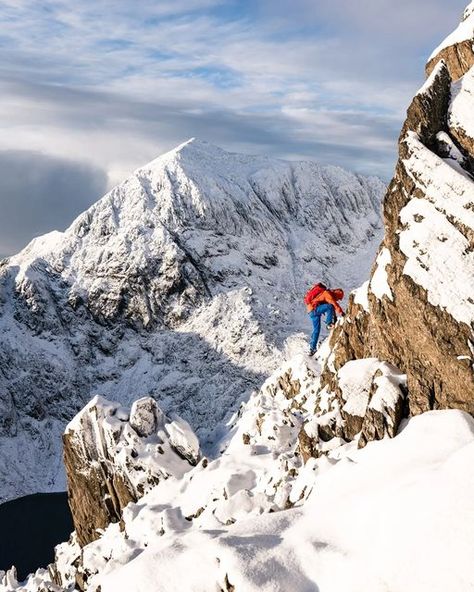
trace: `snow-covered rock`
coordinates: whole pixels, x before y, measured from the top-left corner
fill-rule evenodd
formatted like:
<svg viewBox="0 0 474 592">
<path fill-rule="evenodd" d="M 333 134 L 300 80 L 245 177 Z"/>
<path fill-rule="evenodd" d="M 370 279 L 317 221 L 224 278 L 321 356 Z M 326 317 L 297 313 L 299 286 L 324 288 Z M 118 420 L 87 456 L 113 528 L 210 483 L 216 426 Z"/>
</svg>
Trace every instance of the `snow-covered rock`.
<svg viewBox="0 0 474 592">
<path fill-rule="evenodd" d="M 164 536 L 180 536 L 191 531 L 216 531 L 242 521 L 304 505 L 311 494 L 318 478 L 325 470 L 356 449 L 362 439 L 364 444 L 373 439 L 362 430 L 352 442 L 344 434 L 348 413 L 375 414 L 380 438 L 386 435 L 394 436 L 399 424 L 399 417 L 395 411 L 402 395 L 399 387 L 405 379 L 395 369 L 377 360 L 350 363 L 341 373 L 342 393 L 334 414 L 330 408 L 332 398 L 319 391 L 319 362 L 297 354 L 272 374 L 231 419 L 222 455 L 212 461 L 204 457 L 195 467 L 175 465 L 175 455 L 166 463 L 168 450 L 161 456 L 157 453 L 155 437 L 130 435 L 132 417 L 116 405 L 95 399 L 77 416 L 66 430 L 66 454 L 68 473 L 75 491 L 83 490 L 75 533 L 70 542 L 58 546 L 56 563 L 49 568 L 54 580 L 63 590 L 72 582 L 79 581 L 83 590 L 97 590 L 103 575 L 136 556 L 137 548 L 153 546 Z M 126 476 L 129 490 L 135 491 L 128 507 L 123 504 L 108 516 L 112 523 L 107 529 L 101 520 L 98 525 L 105 532 L 100 538 L 91 529 L 92 518 L 121 494 L 114 491 L 117 483 L 123 488 L 122 475 Z M 159 424 L 163 414 L 148 411 L 152 398 L 139 401 L 140 431 Z M 313 429 L 312 436 L 319 435 L 318 455 L 307 455 L 302 444 L 304 429 Z M 98 462 L 91 451 L 83 455 L 86 441 L 92 449 L 104 449 L 104 442 L 111 442 Z M 341 437 L 324 437 L 333 427 L 333 419 L 341 425 Z M 108 492 L 93 503 L 89 492 L 96 496 L 98 488 Z M 163 465 L 175 467 L 163 477 Z M 97 482 L 99 476 L 106 474 L 102 487 Z M 90 433 L 101 434 L 98 443 Z M 88 501 L 88 512 L 84 510 L 84 500 Z M 308 456 L 321 457 L 317 463 Z M 80 549 L 88 539 L 94 541 Z M 341 411 L 345 400 L 348 410 Z M 139 487 L 133 487 L 138 475 Z M 45 578 L 42 572 L 33 577 Z M 167 435 L 173 433 L 166 424 Z"/>
<path fill-rule="evenodd" d="M 224 420 L 284 360 L 287 340 L 293 334 L 309 328 L 301 297 L 316 278 L 351 290 L 363 281 L 381 235 L 379 204 L 384 187 L 380 181 L 311 162 L 290 162 L 229 153 L 194 139 L 141 168 L 74 221 L 69 229 L 37 238 L 20 253 L 0 263 L 0 474 L 3 498 L 40 490 L 45 491 L 65 487 L 60 460 L 60 436 L 66 424 L 95 394 L 129 405 L 145 393 L 157 398 L 164 412 L 176 412 L 191 424 L 207 453 L 215 453 Z"/>
<path fill-rule="evenodd" d="M 375 358 L 391 363 L 407 376 L 409 413 L 414 414 L 432 409 L 457 408 L 474 414 L 474 94 L 474 62 L 472 51 L 474 40 L 473 4 L 466 11 L 461 29 L 431 59 L 427 81 L 413 99 L 400 138 L 400 155 L 395 174 L 384 199 L 385 236 L 373 268 L 365 297 L 360 290 L 351 297 L 345 322 L 338 325 L 331 340 L 331 353 L 322 374 L 322 386 L 335 391 L 342 369 L 362 358 Z M 374 436 L 378 430 L 374 424 L 370 430 Z M 463 52 L 465 47 L 469 48 L 469 60 Z"/>
<path fill-rule="evenodd" d="M 28 590 L 38 583 L 53 582 L 61 591 L 78 582 L 80 589 L 95 590 L 98 577 L 109 570 L 119 556 L 117 550 L 112 548 L 117 542 L 125 555 L 120 561 L 130 560 L 137 555 L 137 535 L 141 545 L 151 545 L 162 536 L 194 529 L 218 529 L 246 518 L 301 505 L 310 493 L 316 473 L 310 465 L 304 465 L 298 446 L 298 435 L 304 420 L 311 412 L 318 385 L 318 365 L 303 355 L 297 355 L 268 378 L 259 390 L 254 392 L 247 403 L 243 403 L 228 425 L 227 439 L 222 454 L 214 460 L 204 458 L 194 467 L 177 459 L 173 451 L 161 443 L 175 431 L 169 427 L 177 424 L 164 422 L 166 434 L 161 433 L 159 445 L 156 435 L 140 437 L 131 426 L 133 415 L 118 405 L 96 398 L 68 426 L 65 433 L 66 449 L 65 453 L 72 492 L 72 508 L 77 500 L 80 504 L 75 531 L 70 541 L 57 548 L 55 563 L 49 567 L 49 572 L 40 569 L 25 585 Z M 149 414 L 150 399 L 145 398 L 131 409 L 140 407 L 140 428 L 158 424 L 163 416 L 159 410 Z M 118 500 L 124 481 L 135 502 L 145 492 L 141 500 L 124 507 L 119 505 L 110 513 L 111 501 Z M 93 524 L 105 531 L 101 537 L 91 528 Z M 87 538 L 96 540 L 81 549 Z M 165 448 L 163 455 L 157 452 L 157 447 Z M 110 527 L 103 523 L 109 518 Z M 192 435 L 186 438 L 192 444 Z"/>
<path fill-rule="evenodd" d="M 461 77 L 474 65 L 474 50 L 472 40 L 474 37 L 474 2 L 471 2 L 466 8 L 459 26 L 449 35 L 443 41 L 433 52 L 428 61 L 426 69 L 429 75 L 435 67 L 441 58 L 448 63 L 451 74 L 455 80 Z"/>
<path fill-rule="evenodd" d="M 119 405 L 97 396 L 68 424 L 63 438 L 64 446 L 64 459 L 68 482 L 68 497 L 78 542 L 82 546 L 98 538 L 101 530 L 111 523 L 120 522 L 123 508 L 132 501 L 136 501 L 161 480 L 171 477 L 180 478 L 200 459 L 199 442 L 188 424 L 180 418 L 172 420 L 165 415 L 152 397 L 144 397 L 134 402 L 130 412 Z"/>
<path fill-rule="evenodd" d="M 302 456 L 305 461 L 312 457 L 319 457 L 348 442 L 363 448 L 369 441 L 395 436 L 403 416 L 406 393 L 406 376 L 396 368 L 376 358 L 365 358 L 347 362 L 334 374 L 329 382 L 321 381 L 309 417 L 303 426 L 299 435 L 299 443 Z"/>
<path fill-rule="evenodd" d="M 183 511 L 184 498 L 174 494 L 177 489 L 170 480 L 160 484 L 124 512 L 124 531 L 115 523 L 107 528 L 102 538 L 83 548 L 79 563 L 86 579 L 77 578 L 88 592 L 169 592 L 223 590 L 301 592 L 317 588 L 328 591 L 379 592 L 383 590 L 416 590 L 420 592 L 470 592 L 472 588 L 472 555 L 474 551 L 474 425 L 472 417 L 458 410 L 432 411 L 409 420 L 396 438 L 370 443 L 362 450 L 347 447 L 329 461 L 326 457 L 309 461 L 312 485 L 302 501 L 284 511 L 261 511 L 256 508 L 255 485 L 239 466 L 241 479 L 227 501 L 237 519 L 224 524 L 208 514 L 203 523 L 199 517 L 187 520 Z M 17 584 L 12 575 L 7 583 L 0 584 L 0 592 L 68 591 L 73 589 L 73 578 L 56 585 L 47 572 L 41 571 L 22 584 Z M 74 542 L 57 549 L 63 567 L 78 557 Z M 207 469 L 199 466 L 191 470 L 203 485 Z M 186 487 L 192 486 L 193 480 L 186 479 Z"/>
</svg>

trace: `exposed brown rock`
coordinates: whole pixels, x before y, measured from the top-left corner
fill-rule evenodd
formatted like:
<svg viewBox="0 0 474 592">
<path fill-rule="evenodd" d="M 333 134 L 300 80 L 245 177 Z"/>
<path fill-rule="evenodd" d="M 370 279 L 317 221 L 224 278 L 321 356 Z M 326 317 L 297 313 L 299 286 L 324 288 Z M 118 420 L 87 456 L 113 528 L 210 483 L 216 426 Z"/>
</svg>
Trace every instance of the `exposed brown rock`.
<svg viewBox="0 0 474 592">
<path fill-rule="evenodd" d="M 428 76 L 430 75 L 440 60 L 444 60 L 447 65 L 451 76 L 453 80 L 456 80 L 463 76 L 474 64 L 474 56 L 472 40 L 466 40 L 462 42 L 455 44 L 443 49 L 433 58 L 429 61 L 426 67 L 426 72 Z"/>
<path fill-rule="evenodd" d="M 406 388 L 402 381 L 393 386 L 398 390 L 396 398 L 389 403 L 383 399 L 375 400 L 377 393 L 372 392 L 372 396 L 362 423 L 361 432 L 358 442 L 358 447 L 363 448 L 368 442 L 382 439 L 387 435 L 393 438 L 396 434 L 404 413 L 405 398 Z M 379 369 L 374 377 L 374 386 L 378 379 L 383 379 L 383 374 Z"/>
<path fill-rule="evenodd" d="M 427 290 L 405 273 L 407 258 L 400 246 L 400 236 L 405 228 L 400 217 L 402 211 L 411 200 L 424 200 L 433 204 L 430 179 L 419 179 L 415 170 L 410 169 L 413 152 L 413 137 L 435 160 L 434 167 L 444 164 L 435 157 L 450 158 L 457 170 L 465 170 L 467 180 L 474 169 L 474 142 L 459 125 L 455 130 L 449 119 L 453 81 L 465 75 L 474 64 L 473 39 L 444 49 L 426 66 L 431 78 L 414 98 L 409 108 L 399 141 L 399 161 L 384 200 L 385 237 L 381 249 L 388 250 L 390 263 L 384 268 L 391 295 L 376 296 L 369 288 L 367 312 L 350 300 L 348 313 L 343 324 L 335 329 L 331 342 L 332 353 L 322 372 L 321 387 L 340 399 L 341 395 L 339 371 L 350 361 L 371 357 L 389 362 L 407 374 L 408 408 L 404 407 L 402 397 L 385 413 L 369 407 L 362 421 L 360 417 L 351 418 L 342 414 L 344 422 L 344 437 L 349 438 L 361 429 L 360 445 L 387 435 L 394 435 L 402 415 L 419 413 L 432 409 L 459 408 L 474 415 L 474 327 L 453 317 L 447 310 L 431 303 Z M 435 205 L 436 212 L 468 242 L 474 251 L 474 229 Z M 471 194 L 474 202 L 474 181 L 464 198 L 467 203 Z M 305 450 L 310 451 L 316 444 L 304 441 Z M 377 267 L 376 262 L 370 275 L 373 280 Z M 419 216 L 414 222 L 422 222 L 424 216 Z M 446 244 L 447 254 L 452 245 Z"/>
<path fill-rule="evenodd" d="M 123 508 L 131 502 L 135 502 L 162 479 L 166 479 L 173 474 L 180 476 L 199 460 L 199 443 L 187 423 L 178 418 L 172 421 L 166 417 L 153 399 L 147 396 L 134 402 L 130 413 L 118 405 L 96 396 L 69 424 L 63 437 L 64 449 L 64 460 L 68 482 L 68 496 L 78 542 L 81 547 L 99 538 L 99 531 L 112 523 L 121 522 Z"/>
<path fill-rule="evenodd" d="M 68 480 L 68 498 L 79 543 L 83 546 L 100 537 L 96 529 L 104 529 L 112 522 L 120 521 L 121 511 L 129 502 L 137 500 L 137 495 L 129 481 L 125 479 L 123 475 L 117 474 L 111 459 L 101 455 L 101 451 L 97 447 L 96 439 L 91 441 L 86 438 L 77 439 L 77 432 L 70 430 L 63 436 L 64 454 L 64 462 Z M 93 427 L 89 424 L 91 432 Z M 100 429 L 100 424 L 96 425 Z"/>
<path fill-rule="evenodd" d="M 281 391 L 287 399 L 292 399 L 298 396 L 301 390 L 301 384 L 299 380 L 294 378 L 291 369 L 288 369 L 285 373 L 280 376 L 275 383 L 268 386 L 270 393 L 274 396 L 277 391 Z"/>
<path fill-rule="evenodd" d="M 474 49 L 472 39 L 466 39 L 455 42 L 443 47 L 450 38 L 449 38 L 441 45 L 442 49 L 431 59 L 428 62 L 426 66 L 426 75 L 430 75 L 440 60 L 443 60 L 446 64 L 453 80 L 457 80 L 463 76 L 474 64 Z M 466 8 L 463 13 L 461 21 L 462 22 L 472 19 L 474 8 L 471 2 Z"/>
<path fill-rule="evenodd" d="M 299 451 L 305 464 L 311 457 L 317 458 L 320 454 L 316 445 L 317 440 L 313 437 L 310 437 L 307 433 L 304 426 L 303 426 L 299 433 L 298 437 L 299 445 Z"/>
</svg>

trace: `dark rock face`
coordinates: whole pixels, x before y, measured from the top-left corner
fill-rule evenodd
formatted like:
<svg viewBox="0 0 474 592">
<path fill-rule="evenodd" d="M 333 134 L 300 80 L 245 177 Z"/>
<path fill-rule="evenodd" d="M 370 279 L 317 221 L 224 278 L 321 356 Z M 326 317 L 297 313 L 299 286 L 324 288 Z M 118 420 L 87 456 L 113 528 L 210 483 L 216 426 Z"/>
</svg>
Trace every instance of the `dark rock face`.
<svg viewBox="0 0 474 592">
<path fill-rule="evenodd" d="M 130 414 L 118 405 L 96 396 L 69 425 L 63 437 L 64 449 L 64 460 L 68 481 L 68 497 L 78 541 L 81 547 L 100 537 L 98 529 L 103 529 L 111 523 L 120 522 L 123 508 L 131 502 L 137 501 L 140 497 L 161 480 L 173 475 L 180 476 L 199 461 L 199 443 L 188 424 L 180 419 L 170 420 L 166 417 L 153 399 L 149 397 L 142 398 L 134 403 Z"/>
<path fill-rule="evenodd" d="M 330 343 L 331 353 L 324 366 L 321 379 L 321 390 L 341 407 L 341 421 L 334 423 L 329 435 L 350 440 L 357 435 L 360 447 L 372 440 L 395 435 L 401 418 L 433 409 L 459 408 L 474 415 L 474 218 L 472 214 L 474 207 L 474 137 L 471 115 L 474 111 L 474 64 L 473 39 L 446 46 L 427 66 L 429 79 L 412 101 L 399 139 L 399 159 L 394 177 L 384 199 L 385 236 L 372 270 L 370 282 L 351 297 L 346 318 L 335 330 Z M 372 405 L 373 392 L 368 392 L 368 404 L 364 416 L 345 412 L 341 375 L 350 364 L 362 362 L 370 358 L 385 360 L 407 375 L 406 386 L 399 382 L 400 392 L 383 411 L 380 405 Z M 320 437 L 307 425 L 311 438 L 306 431 L 300 435 L 300 447 L 304 457 L 317 456 Z M 472 3 L 464 16 L 471 17 Z M 365 300 L 365 304 L 356 303 L 356 298 Z M 377 372 L 373 377 L 373 384 L 377 383 Z"/>
</svg>

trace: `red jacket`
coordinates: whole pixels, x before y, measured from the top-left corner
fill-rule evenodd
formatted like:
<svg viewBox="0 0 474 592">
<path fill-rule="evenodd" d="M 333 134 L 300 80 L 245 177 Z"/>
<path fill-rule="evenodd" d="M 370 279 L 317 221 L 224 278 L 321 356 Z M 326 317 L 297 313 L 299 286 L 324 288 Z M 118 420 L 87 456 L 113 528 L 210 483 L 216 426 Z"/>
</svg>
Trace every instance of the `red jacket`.
<svg viewBox="0 0 474 592">
<path fill-rule="evenodd" d="M 344 293 L 342 289 L 336 289 L 334 290 L 326 290 L 322 292 L 313 299 L 307 306 L 308 313 L 316 308 L 320 304 L 325 303 L 332 304 L 338 314 L 343 315 L 344 313 L 341 307 L 336 300 L 340 300 L 344 297 Z"/>
</svg>

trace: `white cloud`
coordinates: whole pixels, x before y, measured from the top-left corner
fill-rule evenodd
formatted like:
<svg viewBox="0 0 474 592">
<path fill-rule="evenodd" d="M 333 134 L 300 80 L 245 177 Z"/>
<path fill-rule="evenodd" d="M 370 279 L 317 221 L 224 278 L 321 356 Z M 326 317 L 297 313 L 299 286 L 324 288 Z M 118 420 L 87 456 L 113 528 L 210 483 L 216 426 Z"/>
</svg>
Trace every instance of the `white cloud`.
<svg viewBox="0 0 474 592">
<path fill-rule="evenodd" d="M 5 0 L 0 4 L 2 60 L 0 64 L 0 150 L 36 150 L 45 154 L 88 162 L 106 170 L 113 183 L 142 163 L 194 135 L 231 149 L 329 161 L 360 171 L 390 176 L 396 153 L 396 140 L 408 101 L 423 79 L 424 58 L 457 21 L 466 1 L 419 0 L 415 3 L 404 0 L 291 0 L 162 0 L 93 0 L 43 0 Z"/>
</svg>

